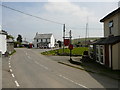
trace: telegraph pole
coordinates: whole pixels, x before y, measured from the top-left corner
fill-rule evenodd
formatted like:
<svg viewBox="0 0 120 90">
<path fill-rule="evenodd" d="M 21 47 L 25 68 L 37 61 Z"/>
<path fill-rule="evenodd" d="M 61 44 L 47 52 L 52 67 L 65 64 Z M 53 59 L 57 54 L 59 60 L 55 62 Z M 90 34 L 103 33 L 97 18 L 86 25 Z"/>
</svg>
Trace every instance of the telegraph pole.
<svg viewBox="0 0 120 90">
<path fill-rule="evenodd" d="M 64 45 L 65 33 L 65 24 L 63 24 L 63 54 L 64 52 L 64 46 L 66 45 Z"/>
<path fill-rule="evenodd" d="M 69 35 L 70 39 L 70 45 L 72 45 L 71 42 L 71 37 L 72 39 L 71 33 L 71 29 L 69 33 L 70 37 Z M 70 61 L 72 61 L 71 55 L 72 57 L 72 49 L 70 49 Z"/>
</svg>

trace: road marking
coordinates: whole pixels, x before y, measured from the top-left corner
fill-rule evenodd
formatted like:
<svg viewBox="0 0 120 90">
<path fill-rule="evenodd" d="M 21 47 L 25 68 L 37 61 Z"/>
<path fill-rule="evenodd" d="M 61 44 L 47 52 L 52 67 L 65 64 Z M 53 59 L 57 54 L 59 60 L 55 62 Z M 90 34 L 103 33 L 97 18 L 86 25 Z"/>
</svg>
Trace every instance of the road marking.
<svg viewBox="0 0 120 90">
<path fill-rule="evenodd" d="M 12 69 L 10 69 L 10 72 L 12 72 Z"/>
<path fill-rule="evenodd" d="M 48 70 L 48 67 L 44 66 L 45 65 L 40 64 L 36 61 L 34 61 L 34 62 L 42 67 L 47 70 Z"/>
<path fill-rule="evenodd" d="M 9 64 L 10 66 L 10 61 Z"/>
<path fill-rule="evenodd" d="M 10 68 L 11 68 L 10 64 L 9 67 Z"/>
<path fill-rule="evenodd" d="M 14 79 L 15 75 L 13 74 L 11 74 Z"/>
<path fill-rule="evenodd" d="M 19 87 L 20 86 L 18 82 L 16 80 L 15 82 L 16 86 Z"/>
<path fill-rule="evenodd" d="M 32 58 L 30 56 L 26 56 L 30 59 Z"/>
<path fill-rule="evenodd" d="M 80 86 L 89 90 L 92 90 L 87 87 L 74 81 L 62 75 L 57 75 L 75 84 Z"/>
<path fill-rule="evenodd" d="M 11 59 L 11 56 L 8 58 Z"/>
<path fill-rule="evenodd" d="M 36 64 L 40 64 L 36 61 L 35 62 Z"/>
</svg>

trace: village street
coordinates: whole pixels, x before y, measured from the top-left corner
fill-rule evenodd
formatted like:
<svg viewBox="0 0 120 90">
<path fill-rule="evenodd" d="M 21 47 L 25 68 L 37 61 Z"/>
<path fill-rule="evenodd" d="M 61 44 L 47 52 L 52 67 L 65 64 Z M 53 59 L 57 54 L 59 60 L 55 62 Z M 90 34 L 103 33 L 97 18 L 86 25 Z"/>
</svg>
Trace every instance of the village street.
<svg viewBox="0 0 120 90">
<path fill-rule="evenodd" d="M 2 83 L 2 87 L 5 88 L 82 88 L 94 90 L 96 88 L 118 88 L 118 81 L 105 76 L 101 76 L 97 74 L 91 73 L 85 72 L 87 71 L 80 70 L 67 66 L 60 64 L 57 62 L 47 57 L 40 54 L 44 49 L 43 50 L 39 49 L 34 49 L 18 48 L 17 50 L 16 48 L 16 53 L 12 56 L 8 58 L 3 59 L 3 63 L 2 61 L 3 66 L 2 77 L 3 75 Z M 62 57 L 61 59 L 63 59 Z"/>
</svg>

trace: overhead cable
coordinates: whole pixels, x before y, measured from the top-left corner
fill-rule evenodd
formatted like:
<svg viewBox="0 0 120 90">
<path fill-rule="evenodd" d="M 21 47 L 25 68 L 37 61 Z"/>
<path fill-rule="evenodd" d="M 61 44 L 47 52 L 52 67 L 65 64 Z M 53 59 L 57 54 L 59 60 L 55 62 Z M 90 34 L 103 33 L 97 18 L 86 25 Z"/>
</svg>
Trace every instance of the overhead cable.
<svg viewBox="0 0 120 90">
<path fill-rule="evenodd" d="M 58 24 L 63 25 L 62 23 L 54 21 L 47 19 L 37 16 L 30 14 L 27 13 L 13 8 L 7 6 L 2 4 L 2 6 L 0 3 L 1 6 L 9 9 L 23 14 L 36 18 L 46 21 Z"/>
</svg>

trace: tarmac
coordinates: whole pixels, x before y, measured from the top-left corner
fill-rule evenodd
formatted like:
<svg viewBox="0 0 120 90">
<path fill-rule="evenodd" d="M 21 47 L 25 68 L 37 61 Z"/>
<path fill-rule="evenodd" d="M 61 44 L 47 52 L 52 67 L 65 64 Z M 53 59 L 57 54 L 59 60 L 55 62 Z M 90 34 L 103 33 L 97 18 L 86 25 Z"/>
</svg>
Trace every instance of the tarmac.
<svg viewBox="0 0 120 90">
<path fill-rule="evenodd" d="M 81 56 L 75 57 L 71 57 L 72 60 L 71 61 L 69 56 L 47 56 L 53 60 L 59 62 L 57 63 L 63 64 L 67 66 L 68 66 L 78 69 L 93 73 L 94 73 L 106 76 L 120 81 L 120 69 L 119 71 L 113 70 L 109 69 L 111 68 L 105 67 L 105 66 L 98 63 L 89 59 L 85 61 L 81 59 L 83 58 Z"/>
</svg>

